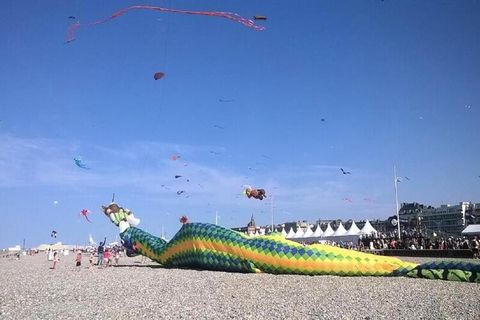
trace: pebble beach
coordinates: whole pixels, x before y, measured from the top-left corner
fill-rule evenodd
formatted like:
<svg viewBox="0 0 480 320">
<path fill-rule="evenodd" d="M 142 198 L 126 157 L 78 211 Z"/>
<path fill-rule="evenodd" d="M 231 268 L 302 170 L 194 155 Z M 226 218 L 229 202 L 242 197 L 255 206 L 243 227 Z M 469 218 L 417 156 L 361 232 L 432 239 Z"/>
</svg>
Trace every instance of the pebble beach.
<svg viewBox="0 0 480 320">
<path fill-rule="evenodd" d="M 33 256 L 22 256 L 20 260 L 9 258 L 0 258 L 0 319 L 252 319 L 480 319 L 480 284 L 394 277 L 356 277 L 247 274 L 164 268 L 153 262 L 142 262 L 140 257 L 129 258 L 122 257 L 118 266 L 106 268 L 94 267 L 88 270 L 88 258 L 84 256 L 81 271 L 75 271 L 74 256 L 62 256 L 58 268 L 53 270 L 44 253 Z M 416 262 L 430 261 L 433 259 L 407 258 L 401 259 Z"/>
</svg>

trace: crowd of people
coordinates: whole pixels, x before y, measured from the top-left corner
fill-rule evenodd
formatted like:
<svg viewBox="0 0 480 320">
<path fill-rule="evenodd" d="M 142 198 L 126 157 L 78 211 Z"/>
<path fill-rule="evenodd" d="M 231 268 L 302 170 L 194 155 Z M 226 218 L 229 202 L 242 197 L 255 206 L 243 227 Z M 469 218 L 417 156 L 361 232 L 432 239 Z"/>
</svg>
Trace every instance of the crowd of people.
<svg viewBox="0 0 480 320">
<path fill-rule="evenodd" d="M 336 241 L 329 240 L 321 242 L 323 243 L 343 248 L 364 251 L 375 251 L 387 249 L 399 250 L 403 249 L 412 250 L 457 250 L 462 249 L 467 250 L 471 250 L 475 258 L 480 258 L 480 237 L 470 237 L 438 236 L 434 233 L 432 237 L 428 237 L 423 233 L 415 229 L 407 229 L 402 232 L 401 240 L 399 240 L 395 232 L 385 233 L 378 233 L 370 235 L 365 235 L 360 237 L 357 242 L 340 240 Z"/>
<path fill-rule="evenodd" d="M 478 237 L 456 237 L 452 236 L 438 237 L 434 233 L 432 237 L 428 237 L 420 231 L 414 229 L 403 232 L 400 241 L 395 233 L 389 234 L 374 234 L 360 238 L 357 245 L 358 250 L 371 250 L 392 249 L 429 250 L 457 250 L 461 249 L 468 250 L 472 250 L 475 256 L 478 257 L 480 248 L 480 241 Z"/>
<path fill-rule="evenodd" d="M 85 254 L 89 256 L 88 263 L 89 261 L 88 268 L 91 269 L 95 266 L 98 266 L 104 268 L 110 267 L 113 265 L 118 265 L 120 257 L 123 255 L 123 248 L 120 246 L 105 247 L 106 238 L 96 248 L 84 249 L 79 249 L 75 251 L 74 261 L 75 263 L 75 268 L 78 272 L 82 269 L 83 257 Z M 52 265 L 51 269 L 56 269 L 59 263 L 60 259 L 60 251 L 48 249 L 46 252 L 48 261 L 52 261 Z M 68 256 L 68 249 L 67 254 L 63 253 Z"/>
</svg>

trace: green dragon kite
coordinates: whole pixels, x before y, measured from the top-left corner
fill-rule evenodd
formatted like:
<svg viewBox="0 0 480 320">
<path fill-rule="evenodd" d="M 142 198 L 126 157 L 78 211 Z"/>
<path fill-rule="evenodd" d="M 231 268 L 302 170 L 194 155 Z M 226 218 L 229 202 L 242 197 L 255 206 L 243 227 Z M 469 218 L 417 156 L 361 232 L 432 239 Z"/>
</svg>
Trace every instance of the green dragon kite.
<svg viewBox="0 0 480 320">
<path fill-rule="evenodd" d="M 480 264 L 465 262 L 444 261 L 419 264 L 403 261 L 397 258 L 376 255 L 320 244 L 306 246 L 287 240 L 279 233 L 253 238 L 238 232 L 212 224 L 200 223 L 186 223 L 169 242 L 148 233 L 136 227 L 140 221 L 134 217 L 132 212 L 112 202 L 108 207 L 102 206 L 103 211 L 120 230 L 120 236 L 129 256 L 141 254 L 166 267 L 179 267 L 232 272 L 286 274 L 354 276 L 401 276 L 449 280 L 480 283 Z"/>
</svg>

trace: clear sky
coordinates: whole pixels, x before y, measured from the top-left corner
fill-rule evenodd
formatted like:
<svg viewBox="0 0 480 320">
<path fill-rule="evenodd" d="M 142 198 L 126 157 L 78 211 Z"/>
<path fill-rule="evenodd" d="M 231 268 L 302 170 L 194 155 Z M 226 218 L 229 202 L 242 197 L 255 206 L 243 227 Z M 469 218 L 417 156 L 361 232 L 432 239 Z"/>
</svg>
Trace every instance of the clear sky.
<svg viewBox="0 0 480 320">
<path fill-rule="evenodd" d="M 220 224 L 230 227 L 246 225 L 253 213 L 258 224 L 269 224 L 272 206 L 276 222 L 324 219 L 364 219 L 385 218 L 395 213 L 393 165 L 397 166 L 398 176 L 409 177 L 399 184 L 399 202 L 419 202 L 431 205 L 469 201 L 480 202 L 480 1 L 401 1 L 387 0 L 317 1 L 143 1 L 4 1 L 0 12 L 0 207 L 2 220 L 0 247 L 13 246 L 26 238 L 27 247 L 52 242 L 50 231 L 57 230 L 59 242 L 84 244 L 90 232 L 95 239 L 114 238 L 118 230 L 100 213 L 100 205 L 109 203 L 114 191 L 117 202 L 137 213 L 143 229 L 159 235 L 163 227 L 169 238 L 180 228 L 179 217 L 186 214 L 194 222 L 213 222 L 217 209 Z M 104 24 L 78 29 L 75 42 L 65 44 L 66 31 L 74 16 L 83 24 L 111 15 L 116 10 L 135 4 L 149 4 L 173 8 L 212 11 L 232 11 L 246 17 L 265 15 L 269 20 L 257 22 L 267 28 L 260 32 L 223 18 L 141 11 L 131 12 Z M 244 184 L 267 189 L 267 199 L 260 201 L 242 196 Z M 92 211 L 90 224 L 78 214 L 83 207 Z M 72 159 L 79 156 L 91 170 L 78 168 Z M 153 73 L 164 72 L 165 77 L 155 82 Z M 177 161 L 171 160 L 173 153 L 181 156 Z M 343 176 L 340 168 L 352 172 Z"/>
</svg>

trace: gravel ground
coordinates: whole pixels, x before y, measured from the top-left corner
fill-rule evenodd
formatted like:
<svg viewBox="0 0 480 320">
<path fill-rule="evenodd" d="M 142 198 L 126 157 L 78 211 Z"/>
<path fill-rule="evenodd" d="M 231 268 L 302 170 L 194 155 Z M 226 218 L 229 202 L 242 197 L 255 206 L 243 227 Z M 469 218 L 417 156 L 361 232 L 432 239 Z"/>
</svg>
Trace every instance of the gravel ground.
<svg viewBox="0 0 480 320">
<path fill-rule="evenodd" d="M 51 264 L 42 253 L 36 256 L 27 256 L 18 261 L 10 258 L 0 258 L 0 319 L 229 319 L 396 319 L 480 319 L 480 284 L 391 277 L 361 277 L 309 276 L 254 274 L 243 274 L 175 269 L 165 269 L 153 263 L 140 264 L 140 258 L 121 258 L 121 266 L 102 269 L 95 267 L 90 270 L 84 267 L 79 272 L 75 271 L 73 256 L 63 257 L 57 270 L 49 269 Z M 419 262 L 433 260 L 421 258 L 402 258 L 410 261 Z M 84 257 L 84 265 L 89 258 Z"/>
</svg>

